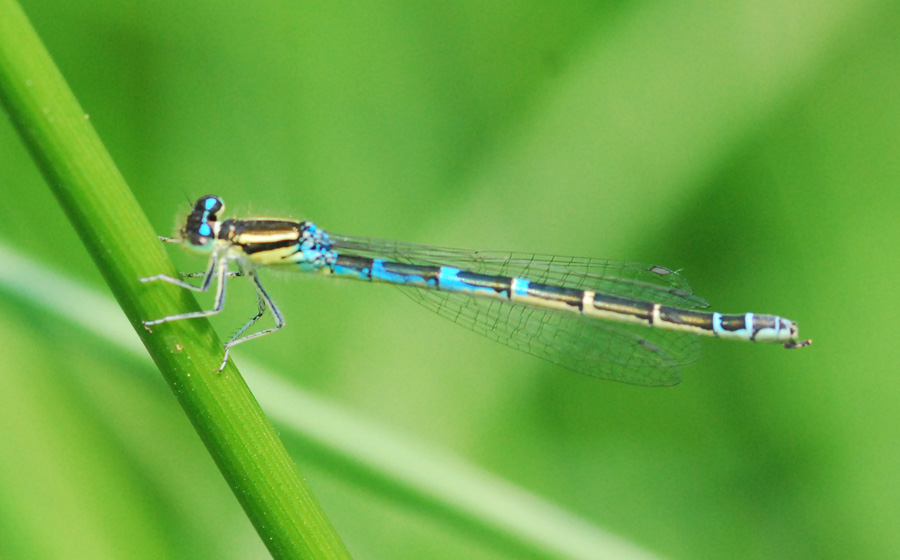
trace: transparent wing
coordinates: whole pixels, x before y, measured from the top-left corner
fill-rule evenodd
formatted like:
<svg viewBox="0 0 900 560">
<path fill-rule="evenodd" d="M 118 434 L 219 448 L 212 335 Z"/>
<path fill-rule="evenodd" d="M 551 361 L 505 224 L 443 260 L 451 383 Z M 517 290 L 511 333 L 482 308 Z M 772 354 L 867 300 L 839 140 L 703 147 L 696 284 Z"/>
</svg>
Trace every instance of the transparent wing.
<svg viewBox="0 0 900 560">
<path fill-rule="evenodd" d="M 700 349 L 697 337 L 687 333 L 654 329 L 646 327 L 585 319 L 579 316 L 488 299 L 470 297 L 459 293 L 397 287 L 416 302 L 457 323 L 500 343 L 591 377 L 645 386 L 670 386 L 681 382 L 679 366 L 693 362 L 698 358 Z"/>
<path fill-rule="evenodd" d="M 366 257 L 383 259 L 410 264 L 441 266 L 450 266 L 482 274 L 524 278 L 532 281 L 576 289 L 588 289 L 599 293 L 643 300 L 683 308 L 705 308 L 710 305 L 702 298 L 694 294 L 688 281 L 677 272 L 661 266 L 632 262 L 575 257 L 482 251 L 436 247 L 371 238 L 330 234 L 329 238 L 334 249 Z"/>
</svg>

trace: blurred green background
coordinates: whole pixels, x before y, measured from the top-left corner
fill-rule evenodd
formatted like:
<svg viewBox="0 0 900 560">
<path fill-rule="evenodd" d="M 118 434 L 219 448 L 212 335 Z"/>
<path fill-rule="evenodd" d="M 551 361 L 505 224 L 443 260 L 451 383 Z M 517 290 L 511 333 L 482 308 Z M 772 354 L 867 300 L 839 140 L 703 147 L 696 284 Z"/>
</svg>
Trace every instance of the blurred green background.
<svg viewBox="0 0 900 560">
<path fill-rule="evenodd" d="M 718 311 L 778 313 L 796 320 L 815 344 L 802 352 L 706 339 L 703 357 L 674 389 L 650 389 L 596 381 L 497 345 L 426 312 L 389 287 L 265 275 L 264 280 L 287 318 L 287 330 L 235 350 L 237 366 L 252 358 L 291 383 L 414 446 L 422 443 L 491 473 L 597 528 L 667 558 L 886 558 L 900 550 L 900 382 L 898 378 L 896 243 L 900 230 L 900 3 L 885 1 L 757 2 L 495 2 L 339 4 L 326 3 L 94 2 L 36 0 L 22 3 L 159 233 L 170 234 L 187 198 L 221 194 L 234 215 L 263 214 L 316 220 L 326 230 L 440 245 L 594 256 L 652 262 L 681 270 Z M 0 285 L 0 558 L 262 558 L 268 555 L 149 359 L 136 359 L 116 345 L 27 302 L 19 290 Z M 356 558 L 548 558 L 410 495 L 401 473 L 392 485 L 285 426 L 281 433 L 323 506 Z M 0 243 L 94 291 L 107 289 L 10 125 L 0 125 Z M 216 322 L 224 336 L 255 306 L 251 288 L 237 281 L 230 292 L 230 313 Z M 172 252 L 183 270 L 200 270 L 203 262 Z M 600 548 L 579 557 L 604 557 Z"/>
</svg>

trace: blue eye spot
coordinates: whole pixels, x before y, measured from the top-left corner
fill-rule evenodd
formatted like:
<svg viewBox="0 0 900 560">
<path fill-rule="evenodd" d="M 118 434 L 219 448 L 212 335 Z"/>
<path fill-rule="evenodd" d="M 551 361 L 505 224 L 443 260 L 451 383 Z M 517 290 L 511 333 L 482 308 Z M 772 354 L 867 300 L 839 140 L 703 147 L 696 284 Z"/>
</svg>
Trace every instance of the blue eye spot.
<svg viewBox="0 0 900 560">
<path fill-rule="evenodd" d="M 210 236 L 212 233 L 211 227 L 207 224 L 202 224 L 198 229 L 198 233 L 201 235 L 206 236 Z"/>
<path fill-rule="evenodd" d="M 216 206 L 218 204 L 218 200 L 213 197 L 211 197 L 206 199 L 205 203 L 205 207 L 207 211 L 213 210 Z"/>
</svg>

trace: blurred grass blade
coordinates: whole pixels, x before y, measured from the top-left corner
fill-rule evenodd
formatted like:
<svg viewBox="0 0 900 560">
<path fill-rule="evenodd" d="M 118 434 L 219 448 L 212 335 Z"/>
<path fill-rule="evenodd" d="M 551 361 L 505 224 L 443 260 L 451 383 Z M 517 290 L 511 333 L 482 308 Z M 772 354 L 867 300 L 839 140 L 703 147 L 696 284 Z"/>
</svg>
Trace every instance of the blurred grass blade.
<svg viewBox="0 0 900 560">
<path fill-rule="evenodd" d="M 262 539 L 274 556 L 282 558 L 347 558 L 346 550 L 311 494 L 269 422 L 233 366 L 218 375 L 213 375 L 222 347 L 207 321 L 185 321 L 158 327 L 152 335 L 141 326 L 141 318 L 157 317 L 196 307 L 196 301 L 177 290 L 139 284 L 138 277 L 165 272 L 175 274 L 149 224 L 92 126 L 19 5 L 11 0 L 0 0 L 0 99 L 9 116 L 132 325 L 136 329 Z"/>
</svg>

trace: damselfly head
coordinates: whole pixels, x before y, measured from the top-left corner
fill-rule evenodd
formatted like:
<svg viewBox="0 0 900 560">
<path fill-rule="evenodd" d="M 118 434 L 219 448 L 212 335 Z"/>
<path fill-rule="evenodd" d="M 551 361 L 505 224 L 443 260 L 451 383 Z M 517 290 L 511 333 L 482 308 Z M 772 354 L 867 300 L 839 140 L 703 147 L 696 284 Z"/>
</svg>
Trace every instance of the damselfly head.
<svg viewBox="0 0 900 560">
<path fill-rule="evenodd" d="M 218 196 L 208 195 L 198 199 L 188 217 L 181 233 L 183 238 L 191 248 L 202 250 L 214 247 L 218 226 L 218 214 L 224 210 L 224 203 Z"/>
</svg>

